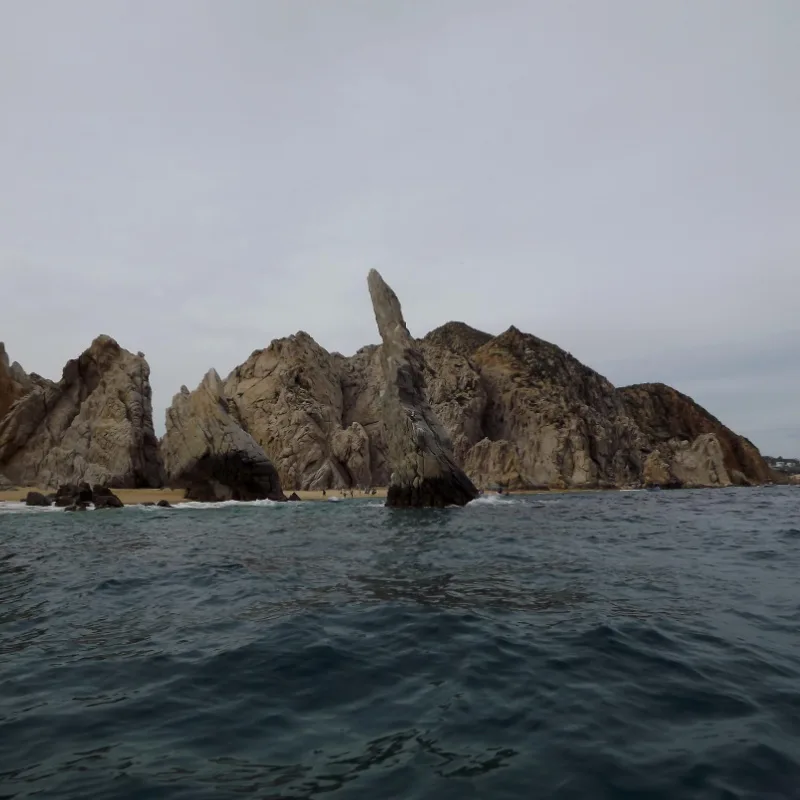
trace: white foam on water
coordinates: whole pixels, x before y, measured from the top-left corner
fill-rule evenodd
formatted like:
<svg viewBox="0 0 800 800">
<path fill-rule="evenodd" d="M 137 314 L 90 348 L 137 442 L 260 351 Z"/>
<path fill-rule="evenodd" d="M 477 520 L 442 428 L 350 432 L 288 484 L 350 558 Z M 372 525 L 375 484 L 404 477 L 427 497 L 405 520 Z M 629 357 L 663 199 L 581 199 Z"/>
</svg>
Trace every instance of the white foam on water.
<svg viewBox="0 0 800 800">
<path fill-rule="evenodd" d="M 51 506 L 27 506 L 25 502 L 13 501 L 2 501 L 0 504 L 0 514 L 21 513 L 38 513 L 59 511 L 63 511 L 63 507 Z"/>
<path fill-rule="evenodd" d="M 486 494 L 478 497 L 470 502 L 468 505 L 511 505 L 519 503 L 520 501 L 514 498 L 496 494 L 486 495 Z"/>
<path fill-rule="evenodd" d="M 263 500 L 245 501 L 237 501 L 233 500 L 214 502 L 186 501 L 175 503 L 171 508 L 177 510 L 216 509 L 234 507 L 269 507 L 274 506 L 287 505 L 287 503 L 269 500 L 270 499 L 261 499 Z M 156 506 L 144 508 L 155 508 L 163 511 Z"/>
</svg>

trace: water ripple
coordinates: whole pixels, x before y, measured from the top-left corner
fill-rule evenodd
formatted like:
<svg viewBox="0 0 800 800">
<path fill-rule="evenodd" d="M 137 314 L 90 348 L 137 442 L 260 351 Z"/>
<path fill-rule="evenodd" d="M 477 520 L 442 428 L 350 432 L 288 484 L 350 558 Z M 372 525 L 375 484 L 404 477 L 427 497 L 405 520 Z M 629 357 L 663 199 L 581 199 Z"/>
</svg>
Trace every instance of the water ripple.
<svg viewBox="0 0 800 800">
<path fill-rule="evenodd" d="M 180 514 L 133 506 L 115 514 L 53 515 L 10 504 L 0 508 L 0 793 L 2 798 L 323 798 L 681 798 L 800 798 L 800 589 L 796 489 L 755 489 L 706 492 L 613 493 L 484 499 L 468 507 L 416 513 L 388 510 L 372 499 L 325 504 L 224 504 L 184 508 Z"/>
</svg>

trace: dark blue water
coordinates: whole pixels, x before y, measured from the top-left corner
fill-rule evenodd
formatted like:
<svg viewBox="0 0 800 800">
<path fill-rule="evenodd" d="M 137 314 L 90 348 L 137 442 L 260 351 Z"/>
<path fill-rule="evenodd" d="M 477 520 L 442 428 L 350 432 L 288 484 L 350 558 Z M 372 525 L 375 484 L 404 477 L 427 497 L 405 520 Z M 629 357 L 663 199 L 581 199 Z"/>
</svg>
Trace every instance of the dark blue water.
<svg viewBox="0 0 800 800">
<path fill-rule="evenodd" d="M 128 508 L 118 512 L 0 512 L 0 798 L 323 798 L 331 800 L 514 798 L 603 799 L 800 798 L 800 491 L 789 489 L 539 496 L 431 512 L 390 511 L 374 500 L 174 510 Z"/>
</svg>

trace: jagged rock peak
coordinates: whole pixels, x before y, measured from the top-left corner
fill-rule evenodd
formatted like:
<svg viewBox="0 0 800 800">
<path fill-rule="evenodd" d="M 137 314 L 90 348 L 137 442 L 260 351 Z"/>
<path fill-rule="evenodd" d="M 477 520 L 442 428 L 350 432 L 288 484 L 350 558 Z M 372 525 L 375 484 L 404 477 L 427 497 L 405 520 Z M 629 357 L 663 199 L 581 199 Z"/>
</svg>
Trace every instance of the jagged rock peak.
<svg viewBox="0 0 800 800">
<path fill-rule="evenodd" d="M 307 333 L 301 331 L 292 336 L 273 340 L 267 348 L 254 352 L 247 361 L 235 368 L 225 381 L 225 395 L 230 401 L 240 424 L 264 449 L 275 465 L 283 486 L 288 489 L 318 489 L 341 488 L 357 485 L 368 486 L 371 482 L 370 442 L 366 430 L 354 420 L 346 420 L 343 396 L 343 371 L 348 367 L 345 359 L 324 349 Z"/>
<path fill-rule="evenodd" d="M 451 321 L 432 330 L 423 338 L 423 342 L 446 348 L 463 356 L 468 357 L 483 345 L 492 339 L 492 335 L 476 329 L 461 321 Z"/>
<path fill-rule="evenodd" d="M 449 437 L 428 403 L 424 376 L 426 365 L 422 353 L 407 329 L 399 299 L 374 268 L 368 274 L 368 285 L 377 324 L 382 341 L 381 356 L 385 385 L 383 396 L 383 421 L 386 433 L 388 460 L 392 471 L 387 497 L 387 506 L 427 506 L 464 505 L 477 496 L 477 490 L 455 461 Z"/>
<path fill-rule="evenodd" d="M 109 336 L 101 335 L 77 358 L 67 361 L 58 384 L 31 374 L 29 391 L 20 398 L 0 422 L 0 466 L 10 479 L 22 485 L 56 486 L 60 484 L 87 482 L 120 487 L 160 486 L 163 476 L 157 442 L 153 429 L 149 367 L 145 360 L 125 350 Z"/>
<path fill-rule="evenodd" d="M 231 414 L 224 392 L 224 384 L 215 370 L 210 369 L 195 391 L 188 393 L 182 390 L 174 396 L 172 404 L 166 413 L 166 432 L 161 444 L 168 483 L 177 488 L 185 488 L 187 499 L 207 501 L 272 499 L 285 500 L 277 472 L 261 447 L 238 423 Z"/>
</svg>

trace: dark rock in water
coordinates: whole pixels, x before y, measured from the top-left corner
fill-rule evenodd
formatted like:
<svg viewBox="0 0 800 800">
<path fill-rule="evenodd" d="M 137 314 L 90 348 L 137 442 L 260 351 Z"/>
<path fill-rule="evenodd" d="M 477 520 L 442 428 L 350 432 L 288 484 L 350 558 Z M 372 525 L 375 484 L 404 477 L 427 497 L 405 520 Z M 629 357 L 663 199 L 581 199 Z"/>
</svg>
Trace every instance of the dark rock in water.
<svg viewBox="0 0 800 800">
<path fill-rule="evenodd" d="M 172 505 L 167 500 L 163 499 L 157 502 L 157 507 L 162 508 L 172 508 Z"/>
<path fill-rule="evenodd" d="M 125 506 L 120 499 L 109 487 L 96 485 L 92 489 L 92 495 L 94 504 L 96 509 L 111 508 L 121 508 Z"/>
<path fill-rule="evenodd" d="M 278 474 L 263 449 L 238 423 L 231 413 L 224 394 L 222 381 L 214 370 L 210 370 L 196 390 L 190 393 L 185 387 L 175 396 L 166 416 L 166 433 L 160 445 L 170 486 L 186 488 L 185 499 L 205 502 L 232 500 L 247 501 L 262 499 L 285 500 Z"/>
<path fill-rule="evenodd" d="M 55 497 L 55 503 L 57 506 L 64 507 L 74 504 L 80 492 L 80 487 L 74 484 L 63 484 L 58 487 Z"/>
<path fill-rule="evenodd" d="M 110 492 L 108 495 L 103 495 L 95 496 L 94 501 L 95 509 L 101 509 L 122 508 L 124 505 L 120 498 Z"/>
<path fill-rule="evenodd" d="M 301 499 L 297 494 L 296 492 L 292 492 L 288 497 L 288 501 L 301 501 Z"/>
<path fill-rule="evenodd" d="M 147 501 L 140 504 L 144 507 L 155 507 L 156 505 L 157 504 L 151 501 Z M 160 501 L 163 502 L 167 502 L 165 501 Z"/>
<path fill-rule="evenodd" d="M 47 497 L 39 492 L 32 491 L 27 494 L 25 500 L 26 506 L 49 507 L 51 504 Z"/>
<path fill-rule="evenodd" d="M 377 323 L 383 344 L 381 356 L 385 382 L 383 397 L 383 419 L 386 430 L 388 458 L 392 472 L 387 495 L 387 506 L 411 507 L 463 505 L 477 497 L 478 491 L 455 461 L 449 436 L 433 412 L 426 397 L 425 360 L 417 344 L 412 338 L 406 326 L 398 298 L 376 270 L 370 270 L 368 284 Z"/>
<path fill-rule="evenodd" d="M 79 502 L 66 506 L 63 511 L 70 512 L 76 512 L 87 511 L 87 503 Z"/>
</svg>

